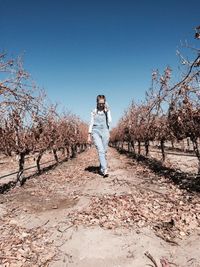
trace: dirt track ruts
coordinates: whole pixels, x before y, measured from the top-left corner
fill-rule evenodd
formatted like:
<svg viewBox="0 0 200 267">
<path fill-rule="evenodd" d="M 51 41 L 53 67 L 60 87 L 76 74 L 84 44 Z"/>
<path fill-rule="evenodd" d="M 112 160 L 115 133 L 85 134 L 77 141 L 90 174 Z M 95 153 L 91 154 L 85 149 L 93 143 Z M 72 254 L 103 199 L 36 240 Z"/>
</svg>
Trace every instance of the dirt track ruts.
<svg viewBox="0 0 200 267">
<path fill-rule="evenodd" d="M 2 234 L 0 238 L 1 247 L 0 266 L 46 266 L 57 267 L 72 266 L 89 267 L 97 266 L 102 267 L 131 266 L 140 267 L 147 266 L 152 263 L 145 255 L 146 250 L 152 255 L 159 265 L 160 259 L 164 256 L 174 266 L 186 267 L 193 266 L 200 266 L 200 256 L 199 249 L 200 245 L 198 220 L 192 220 L 193 208 L 198 209 L 198 195 L 191 196 L 163 177 L 158 177 L 146 167 L 140 165 L 132 159 L 120 154 L 114 148 L 109 148 L 108 155 L 110 176 L 105 179 L 96 173 L 98 162 L 95 148 L 91 148 L 74 159 L 67 162 L 46 173 L 27 181 L 24 186 L 11 189 L 8 193 L 0 195 L 0 212 L 1 216 L 0 225 Z M 164 223 L 170 222 L 170 218 L 174 213 L 178 203 L 183 206 L 174 217 L 175 225 L 165 229 Z M 182 219 L 177 219 L 179 215 L 184 217 L 184 221 L 189 222 L 182 225 Z M 168 237 L 168 233 L 172 234 L 173 240 Z M 10 265 L 5 264 L 10 261 Z M 126 212 L 126 221 L 124 216 Z"/>
</svg>

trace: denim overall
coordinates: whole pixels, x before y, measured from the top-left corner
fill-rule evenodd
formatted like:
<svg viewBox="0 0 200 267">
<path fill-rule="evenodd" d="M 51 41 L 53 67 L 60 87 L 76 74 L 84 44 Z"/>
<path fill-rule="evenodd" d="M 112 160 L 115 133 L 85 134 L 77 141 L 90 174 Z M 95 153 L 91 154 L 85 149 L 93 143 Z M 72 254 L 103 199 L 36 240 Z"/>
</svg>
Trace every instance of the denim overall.
<svg viewBox="0 0 200 267">
<path fill-rule="evenodd" d="M 94 121 L 92 129 L 92 135 L 95 145 L 97 149 L 100 163 L 100 171 L 103 172 L 107 169 L 107 160 L 106 155 L 107 157 L 107 151 L 109 139 L 110 136 L 109 131 L 106 120 L 106 116 L 104 112 L 97 112 L 94 116 Z"/>
</svg>

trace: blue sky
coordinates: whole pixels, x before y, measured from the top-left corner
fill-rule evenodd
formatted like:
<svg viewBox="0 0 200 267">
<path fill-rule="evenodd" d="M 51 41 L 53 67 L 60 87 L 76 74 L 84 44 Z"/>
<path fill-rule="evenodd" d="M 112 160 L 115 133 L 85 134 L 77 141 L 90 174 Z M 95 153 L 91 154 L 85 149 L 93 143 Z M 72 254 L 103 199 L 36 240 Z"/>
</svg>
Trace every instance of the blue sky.
<svg viewBox="0 0 200 267">
<path fill-rule="evenodd" d="M 194 39 L 194 28 L 200 24 L 200 1 L 195 0 L 185 1 L 177 0 L 159 1 L 155 0 L 131 1 L 127 0 L 119 1 L 60 0 L 54 1 L 40 0 L 0 0 L 1 11 L 0 22 L 0 50 L 6 50 L 10 56 L 24 55 L 25 68 L 31 73 L 32 77 L 40 87 L 44 88 L 52 102 L 56 102 L 67 109 L 80 116 L 84 121 L 89 122 L 91 109 L 95 107 L 97 94 L 105 94 L 110 105 L 113 119 L 114 127 L 133 98 L 137 100 L 144 100 L 145 90 L 149 89 L 152 70 L 158 68 L 161 72 L 168 64 L 174 71 L 174 77 L 177 77 L 178 59 L 176 55 L 177 48 L 181 48 L 181 40 L 200 46 Z"/>
</svg>

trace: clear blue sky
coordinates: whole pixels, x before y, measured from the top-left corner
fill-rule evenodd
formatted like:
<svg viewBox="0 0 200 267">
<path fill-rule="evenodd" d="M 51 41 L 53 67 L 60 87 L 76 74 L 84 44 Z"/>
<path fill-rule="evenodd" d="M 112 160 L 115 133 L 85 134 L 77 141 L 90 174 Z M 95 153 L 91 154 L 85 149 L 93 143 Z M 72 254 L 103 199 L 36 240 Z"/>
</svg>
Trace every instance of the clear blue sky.
<svg viewBox="0 0 200 267">
<path fill-rule="evenodd" d="M 24 54 L 25 68 L 31 73 L 33 78 L 39 86 L 44 88 L 52 102 L 57 102 L 78 115 L 84 120 L 89 122 L 91 109 L 95 107 L 97 94 L 105 94 L 112 110 L 113 127 L 133 98 L 137 100 L 143 99 L 145 90 L 149 88 L 152 70 L 157 68 L 162 71 L 167 64 L 177 70 L 178 60 L 175 49 L 180 48 L 180 41 L 188 40 L 196 45 L 194 38 L 194 28 L 200 24 L 200 0 L 184 1 L 180 0 L 156 1 L 145 0 L 141 1 L 115 0 L 90 1 L 86 0 L 58 0 L 54 1 L 40 0 L 0 0 L 0 49 L 6 50 L 9 55 L 15 55 Z"/>
</svg>

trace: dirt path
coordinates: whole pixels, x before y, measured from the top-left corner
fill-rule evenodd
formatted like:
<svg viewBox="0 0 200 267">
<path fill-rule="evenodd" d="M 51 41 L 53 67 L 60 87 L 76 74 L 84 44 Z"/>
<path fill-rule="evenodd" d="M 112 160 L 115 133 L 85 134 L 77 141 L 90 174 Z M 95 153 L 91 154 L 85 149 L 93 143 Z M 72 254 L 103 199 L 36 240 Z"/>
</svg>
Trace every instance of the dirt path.
<svg viewBox="0 0 200 267">
<path fill-rule="evenodd" d="M 98 165 L 96 150 L 92 148 L 81 154 L 75 159 L 71 160 L 40 176 L 27 181 L 23 187 L 14 188 L 4 195 L 0 195 L 0 228 L 1 232 L 0 241 L 0 266 L 43 266 L 60 267 L 69 266 L 92 267 L 96 266 L 101 267 L 105 266 L 112 267 L 127 266 L 143 267 L 153 263 L 144 253 L 148 251 L 160 266 L 160 259 L 164 257 L 170 262 L 169 266 L 194 267 L 200 266 L 200 227 L 200 207 L 198 195 L 192 195 L 179 189 L 164 177 L 158 177 L 148 169 L 114 150 L 113 148 L 109 148 L 108 155 L 110 176 L 104 179 L 95 172 Z"/>
</svg>

